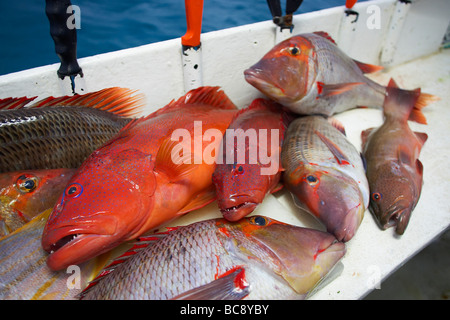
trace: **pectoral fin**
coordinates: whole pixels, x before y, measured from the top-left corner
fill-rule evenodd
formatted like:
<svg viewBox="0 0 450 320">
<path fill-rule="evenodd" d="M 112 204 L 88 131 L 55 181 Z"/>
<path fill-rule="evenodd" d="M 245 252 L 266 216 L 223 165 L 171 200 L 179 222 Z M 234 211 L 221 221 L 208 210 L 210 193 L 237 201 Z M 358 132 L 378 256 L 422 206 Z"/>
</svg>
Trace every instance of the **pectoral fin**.
<svg viewBox="0 0 450 320">
<path fill-rule="evenodd" d="M 193 156 L 189 153 L 182 149 L 182 147 L 179 141 L 173 141 L 169 138 L 164 140 L 160 147 L 156 156 L 155 162 L 155 166 L 154 170 L 157 172 L 166 174 L 169 178 L 171 182 L 174 182 L 183 178 L 184 178 L 194 171 L 198 167 L 194 163 Z M 183 150 L 183 155 L 179 157 L 179 152 Z"/>
<path fill-rule="evenodd" d="M 325 84 L 321 82 L 317 82 L 317 88 L 318 92 L 317 99 L 331 96 L 341 94 L 348 91 L 353 89 L 356 86 L 364 84 L 364 82 L 345 83 L 335 84 Z"/>
<path fill-rule="evenodd" d="M 226 274 L 223 276 L 206 284 L 185 292 L 171 299 L 173 300 L 241 300 L 249 294 L 249 287 L 245 280 L 245 269 L 238 267 L 230 273 Z"/>
<path fill-rule="evenodd" d="M 213 184 L 211 184 L 207 189 L 198 194 L 193 198 L 191 202 L 190 202 L 178 212 L 179 215 L 184 214 L 203 207 L 214 201 L 216 198 L 216 192 Z"/>
<path fill-rule="evenodd" d="M 315 133 L 322 141 L 328 148 L 334 156 L 339 164 L 340 165 L 349 165 L 350 161 L 343 151 L 332 141 L 316 130 L 315 129 Z"/>
</svg>

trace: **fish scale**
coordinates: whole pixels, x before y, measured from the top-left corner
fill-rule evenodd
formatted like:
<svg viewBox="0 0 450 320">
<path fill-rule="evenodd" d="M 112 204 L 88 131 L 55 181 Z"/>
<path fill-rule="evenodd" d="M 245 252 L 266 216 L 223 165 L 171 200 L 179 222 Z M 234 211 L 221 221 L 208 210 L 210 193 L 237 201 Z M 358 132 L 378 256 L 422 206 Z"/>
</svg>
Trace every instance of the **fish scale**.
<svg viewBox="0 0 450 320">
<path fill-rule="evenodd" d="M 77 168 L 88 155 L 119 132 L 121 128 L 131 121 L 131 116 L 139 113 L 143 105 L 141 95 L 132 96 L 133 91 L 121 88 L 109 88 L 102 90 L 82 95 L 47 98 L 30 106 L 26 105 L 33 99 L 21 98 L 0 99 L 0 172 L 8 172 L 21 170 L 44 169 Z"/>
</svg>

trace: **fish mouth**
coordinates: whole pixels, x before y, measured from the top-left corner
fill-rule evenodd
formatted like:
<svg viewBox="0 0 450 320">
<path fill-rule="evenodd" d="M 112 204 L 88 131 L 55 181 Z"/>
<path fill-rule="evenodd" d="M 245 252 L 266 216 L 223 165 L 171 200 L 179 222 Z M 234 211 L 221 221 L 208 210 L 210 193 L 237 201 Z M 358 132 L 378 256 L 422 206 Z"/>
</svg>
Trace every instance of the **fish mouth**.
<svg viewBox="0 0 450 320">
<path fill-rule="evenodd" d="M 273 98 L 286 96 L 283 89 L 268 81 L 264 79 L 262 70 L 253 68 L 250 68 L 246 70 L 245 69 L 244 74 L 245 80 L 250 84 L 259 90 L 266 95 Z"/>
<path fill-rule="evenodd" d="M 235 221 L 239 220 L 254 211 L 256 207 L 258 204 L 254 202 L 246 201 L 239 204 L 229 207 L 221 209 L 220 210 L 226 220 L 230 221 Z"/>
<path fill-rule="evenodd" d="M 382 229 L 385 230 L 391 227 L 395 227 L 396 234 L 402 235 L 404 232 L 409 222 L 410 217 L 412 209 L 400 203 L 394 203 L 387 211 L 387 213 L 378 221 Z"/>
<path fill-rule="evenodd" d="M 284 278 L 295 291 L 300 294 L 306 294 L 319 283 L 345 254 L 346 250 L 345 243 L 338 241 L 332 234 L 317 230 L 289 225 L 271 225 L 263 232 L 253 235 L 266 250 L 270 251 L 277 262 L 279 268 L 278 272 L 280 276 Z M 270 234 L 269 238 L 266 234 Z"/>
<path fill-rule="evenodd" d="M 353 238 L 362 221 L 364 214 L 365 208 L 360 204 L 348 210 L 348 211 L 339 229 L 338 229 L 333 232 L 337 239 L 340 241 L 346 242 Z"/>
<path fill-rule="evenodd" d="M 87 229 L 79 226 L 71 225 L 62 227 L 48 231 L 45 230 L 42 238 L 42 246 L 45 251 L 49 253 L 47 260 L 47 264 L 49 268 L 55 271 L 64 269 L 71 265 L 76 265 L 84 262 L 114 247 L 116 243 L 120 240 L 120 235 L 116 233 L 117 225 L 117 220 L 113 217 L 108 217 L 108 219 L 104 219 L 99 223 L 95 223 L 91 220 L 84 222 L 84 225 L 90 225 Z"/>
</svg>

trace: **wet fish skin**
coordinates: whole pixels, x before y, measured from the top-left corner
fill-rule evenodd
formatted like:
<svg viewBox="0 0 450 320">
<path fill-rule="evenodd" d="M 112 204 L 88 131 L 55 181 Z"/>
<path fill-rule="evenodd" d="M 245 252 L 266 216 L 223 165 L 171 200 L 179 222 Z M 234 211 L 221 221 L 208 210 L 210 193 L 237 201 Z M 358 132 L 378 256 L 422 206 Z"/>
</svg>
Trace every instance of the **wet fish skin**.
<svg viewBox="0 0 450 320">
<path fill-rule="evenodd" d="M 419 200 L 423 181 L 423 166 L 418 158 L 422 148 L 428 137 L 426 133 L 413 132 L 408 125 L 409 114 L 414 111 L 413 107 L 420 95 L 420 89 L 413 91 L 400 90 L 393 79 L 388 86 L 388 92 L 384 104 L 384 122 L 380 127 L 368 129 L 362 132 L 363 152 L 367 162 L 367 174 L 371 195 L 369 208 L 382 230 L 394 226 L 397 234 L 402 235 L 408 226 L 411 214 Z"/>
<path fill-rule="evenodd" d="M 83 300 L 94 299 L 304 299 L 309 292 L 345 254 L 345 245 L 326 232 L 289 225 L 261 216 L 244 217 L 237 222 L 230 222 L 225 219 L 216 219 L 200 221 L 187 226 L 179 227 L 152 243 L 143 249 L 136 249 L 137 253 L 117 258 L 126 261 L 106 268 L 105 276 L 98 277 L 81 295 Z"/>
<path fill-rule="evenodd" d="M 79 281 L 79 288 L 71 281 L 70 277 L 74 275 L 73 271 L 67 273 L 65 269 L 58 272 L 51 271 L 46 264 L 47 253 L 42 249 L 41 242 L 41 238 L 45 223 L 52 210 L 48 209 L 40 214 L 23 226 L 0 240 L 0 300 L 74 300 L 81 291 L 97 274 L 98 270 L 105 266 L 107 259 L 103 260 L 99 259 L 90 261 L 80 266 Z M 73 287 L 68 287 L 68 282 L 74 285 Z"/>
<path fill-rule="evenodd" d="M 110 88 L 82 95 L 61 97 L 56 98 L 50 97 L 29 106 L 26 105 L 29 100 L 13 109 L 8 109 L 12 104 L 9 99 L 0 100 L 0 172 L 9 172 L 23 170 L 73 168 L 79 167 L 89 154 L 113 137 L 124 126 L 132 120 L 131 116 L 137 114 L 143 105 L 143 97 L 131 90 L 120 88 Z"/>
<path fill-rule="evenodd" d="M 285 131 L 287 127 L 288 119 L 278 104 L 266 99 L 259 98 L 254 100 L 247 108 L 241 110 L 235 117 L 226 132 L 222 141 L 223 153 L 222 161 L 216 165 L 213 175 L 213 182 L 216 189 L 218 206 L 225 218 L 230 221 L 236 221 L 249 214 L 263 201 L 267 193 L 271 193 L 281 188 L 280 178 L 282 174 L 279 157 Z M 228 145 L 227 138 L 231 132 L 239 137 Z M 262 140 L 260 130 L 266 130 L 267 141 Z M 234 152 L 234 163 L 227 163 L 227 157 L 231 159 L 230 152 Z M 246 155 L 244 161 L 239 161 L 238 157 L 240 152 Z M 260 154 L 270 159 L 261 159 Z M 276 139 L 272 140 L 272 131 Z M 239 139 L 244 140 L 243 144 Z M 256 133 L 252 137 L 251 133 Z M 248 134 L 249 138 L 244 138 Z"/>
<path fill-rule="evenodd" d="M 378 71 L 381 67 L 359 62 L 348 57 L 334 42 L 329 35 L 323 32 L 315 32 L 296 35 L 274 46 L 259 62 L 244 71 L 246 81 L 266 95 L 285 106 L 293 112 L 303 115 L 319 114 L 329 116 L 350 109 L 358 107 L 369 107 L 381 109 L 383 104 L 386 88 L 368 78 L 363 74 Z M 423 93 L 423 98 L 418 104 L 432 102 L 427 100 L 428 95 Z M 425 117 L 420 120 L 426 123 Z"/>
<path fill-rule="evenodd" d="M 192 147 L 195 125 L 195 120 L 201 122 L 203 132 L 213 128 L 223 134 L 238 109 L 218 87 L 200 87 L 189 92 L 184 96 L 146 117 L 135 120 L 111 140 L 93 153 L 82 165 L 69 182 L 64 193 L 59 199 L 43 233 L 42 242 L 43 248 L 50 253 L 47 263 L 53 270 L 64 269 L 67 265 L 81 263 L 126 241 L 133 239 L 165 222 L 212 202 L 216 197 L 211 178 L 216 163 L 196 162 L 188 150 L 184 155 L 189 162 L 174 163 L 172 152 L 179 145 Z M 172 140 L 172 134 L 177 128 L 190 135 L 181 142 Z M 202 142 L 202 152 L 210 145 L 219 147 L 221 140 L 217 139 L 212 142 Z"/>
<path fill-rule="evenodd" d="M 335 235 L 339 241 L 349 241 L 355 234 L 362 220 L 369 203 L 369 189 L 362 159 L 360 154 L 341 131 L 336 128 L 325 118 L 321 116 L 306 116 L 295 119 L 288 128 L 282 150 L 281 157 L 282 165 L 285 170 L 283 174 L 283 182 L 292 195 L 296 205 L 310 213 L 321 221 L 326 226 L 327 231 Z"/>
<path fill-rule="evenodd" d="M 76 169 L 43 169 L 41 170 L 28 170 L 4 173 L 0 174 L 0 200 L 1 204 L 0 209 L 1 225 L 0 236 L 3 236 L 19 228 L 31 220 L 46 209 L 53 207 L 57 199 L 64 189 L 66 184 L 75 172 Z"/>
</svg>

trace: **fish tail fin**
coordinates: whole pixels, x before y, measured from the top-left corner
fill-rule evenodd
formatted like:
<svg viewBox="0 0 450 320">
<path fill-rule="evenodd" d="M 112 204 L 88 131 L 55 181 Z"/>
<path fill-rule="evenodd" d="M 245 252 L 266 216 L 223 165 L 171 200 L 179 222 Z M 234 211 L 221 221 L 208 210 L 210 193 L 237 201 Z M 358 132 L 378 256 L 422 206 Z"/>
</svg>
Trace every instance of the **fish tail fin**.
<svg viewBox="0 0 450 320">
<path fill-rule="evenodd" d="M 424 124 L 428 124 L 427 123 L 426 119 L 422 112 L 422 109 L 432 103 L 440 100 L 441 99 L 437 96 L 431 94 L 425 93 L 420 92 L 420 88 L 415 90 L 419 92 L 419 96 L 415 104 L 413 109 L 410 114 L 409 119 L 409 120 L 414 121 L 418 123 Z"/>
<path fill-rule="evenodd" d="M 49 97 L 37 102 L 30 106 L 34 108 L 56 106 L 80 106 L 94 108 L 110 112 L 114 114 L 126 117 L 130 117 L 140 114 L 145 104 L 144 101 L 144 96 L 141 94 L 136 94 L 136 91 L 124 88 L 114 87 L 108 88 L 102 90 L 81 95 L 54 97 Z"/>
<path fill-rule="evenodd" d="M 439 97 L 426 93 L 422 93 L 420 88 L 413 90 L 407 90 L 399 88 L 395 81 L 391 79 L 386 89 L 386 96 L 383 107 L 385 116 L 392 116 L 409 120 L 422 124 L 427 124 L 426 118 L 422 111 L 424 107 L 433 102 L 439 100 Z"/>
</svg>

